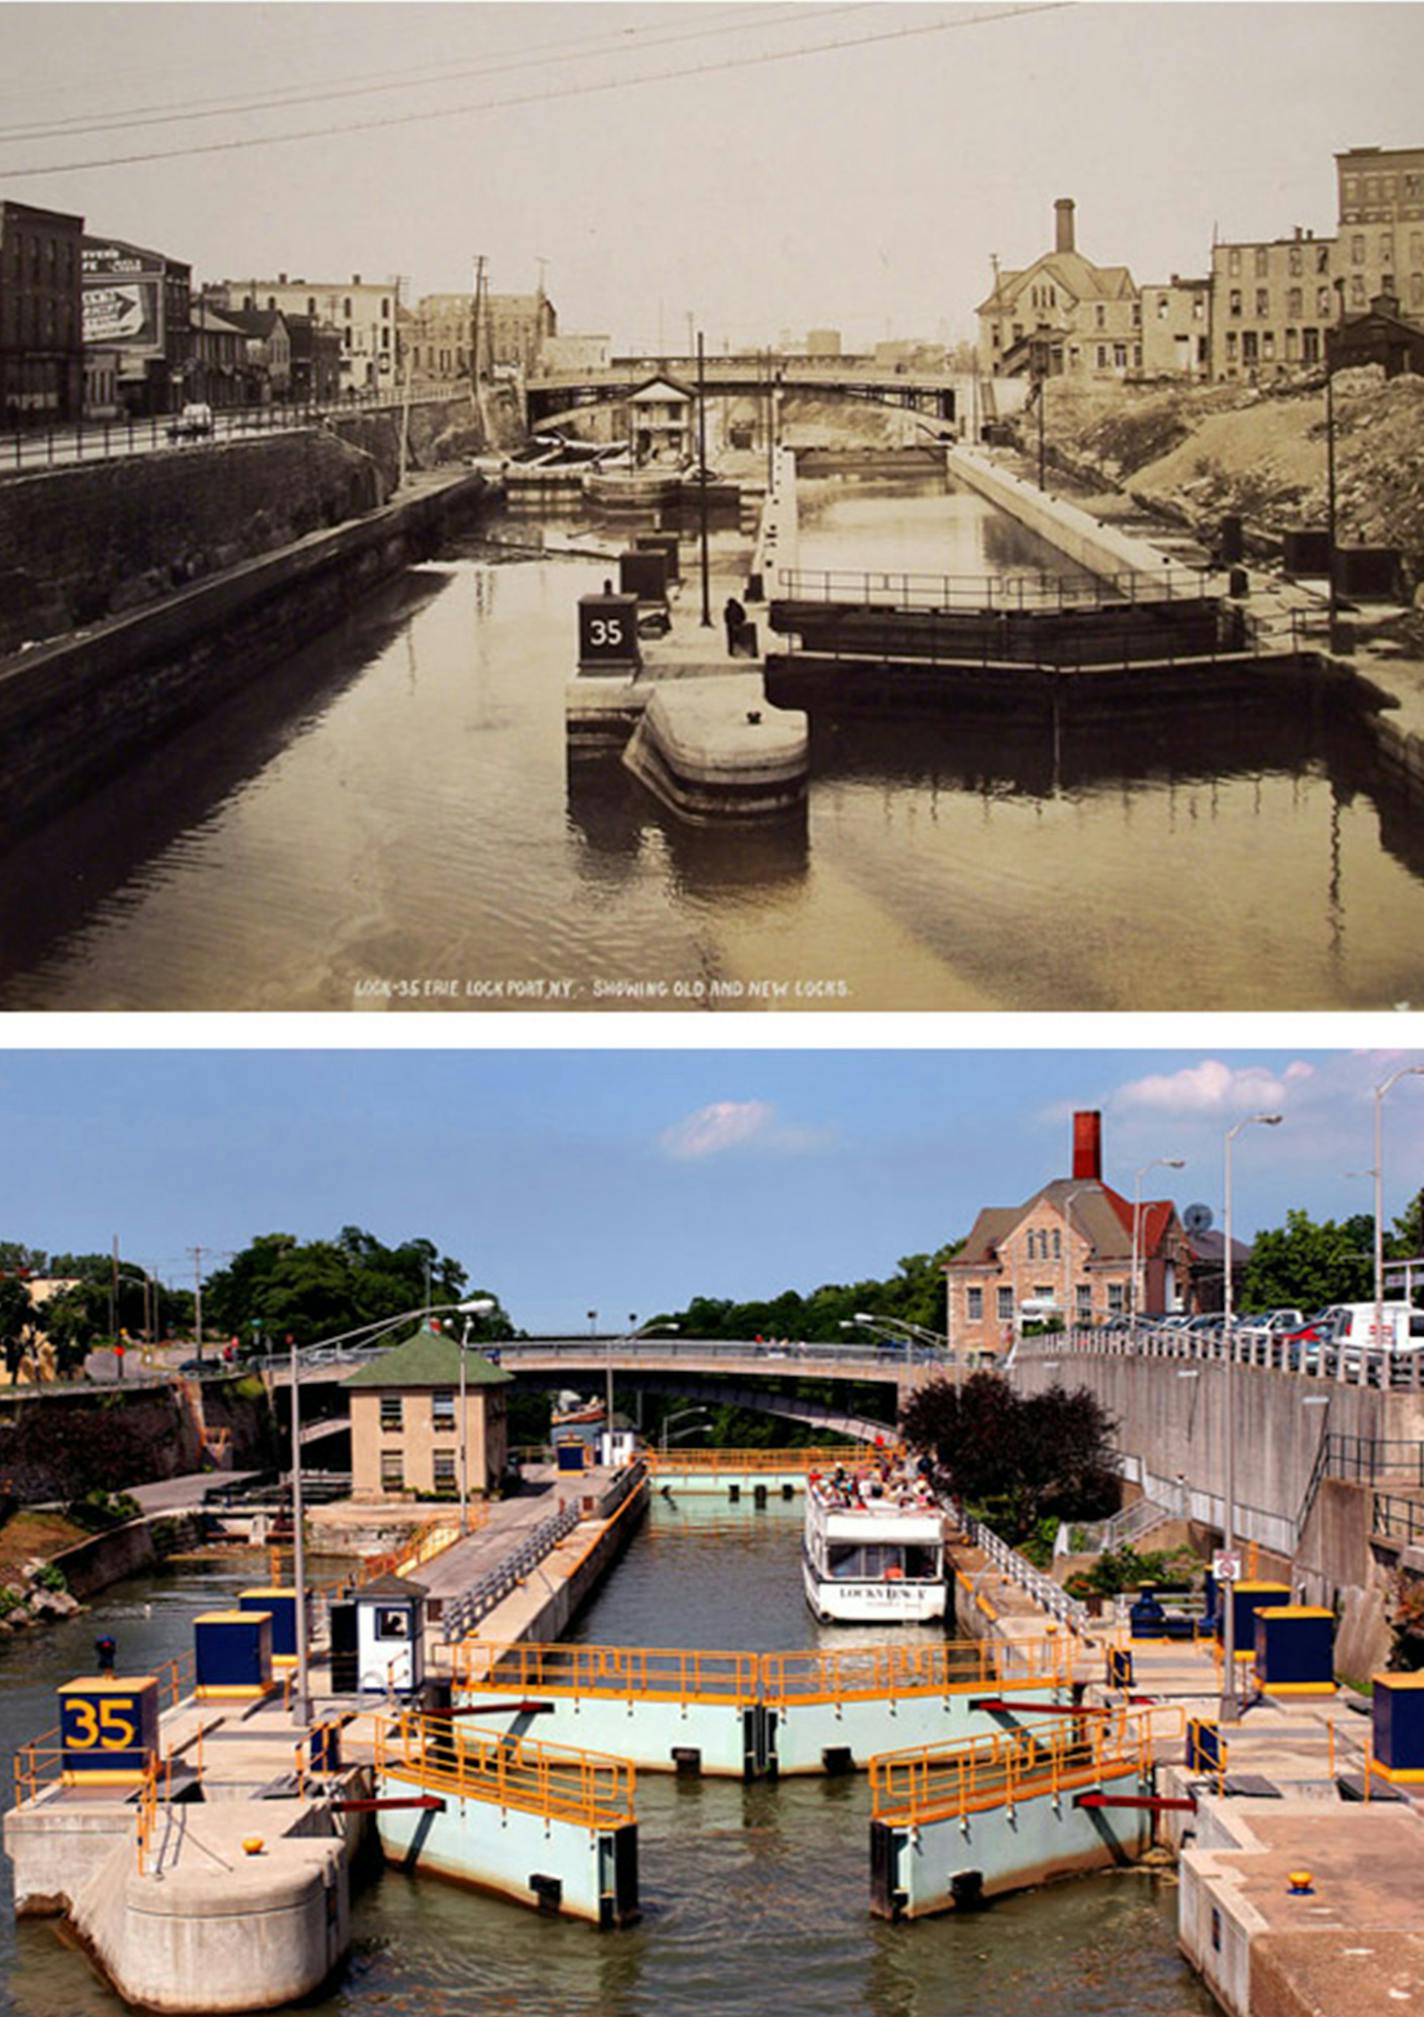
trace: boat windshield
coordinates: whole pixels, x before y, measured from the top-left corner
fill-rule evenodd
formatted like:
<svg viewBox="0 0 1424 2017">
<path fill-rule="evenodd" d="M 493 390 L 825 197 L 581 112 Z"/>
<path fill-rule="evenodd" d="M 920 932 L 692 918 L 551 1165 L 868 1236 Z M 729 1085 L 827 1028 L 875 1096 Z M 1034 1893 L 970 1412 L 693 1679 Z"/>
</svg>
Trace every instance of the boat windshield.
<svg viewBox="0 0 1424 2017">
<path fill-rule="evenodd" d="M 940 1551 L 933 1547 L 887 1543 L 832 1543 L 827 1552 L 827 1573 L 831 1579 L 844 1581 L 933 1580 L 940 1575 Z"/>
</svg>

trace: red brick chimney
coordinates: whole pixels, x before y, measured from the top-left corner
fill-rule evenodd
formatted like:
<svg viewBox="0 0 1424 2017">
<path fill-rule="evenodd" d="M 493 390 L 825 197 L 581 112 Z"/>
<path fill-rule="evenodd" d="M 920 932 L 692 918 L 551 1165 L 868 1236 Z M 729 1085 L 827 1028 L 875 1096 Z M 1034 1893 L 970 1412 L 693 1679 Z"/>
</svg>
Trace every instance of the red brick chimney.
<svg viewBox="0 0 1424 2017">
<path fill-rule="evenodd" d="M 1056 231 L 1055 251 L 1059 253 L 1072 253 L 1075 249 L 1074 198 L 1060 198 L 1055 201 Z"/>
<path fill-rule="evenodd" d="M 1078 1180 L 1101 1181 L 1101 1113 L 1097 1110 L 1075 1112 L 1073 1119 L 1073 1179 Z"/>
</svg>

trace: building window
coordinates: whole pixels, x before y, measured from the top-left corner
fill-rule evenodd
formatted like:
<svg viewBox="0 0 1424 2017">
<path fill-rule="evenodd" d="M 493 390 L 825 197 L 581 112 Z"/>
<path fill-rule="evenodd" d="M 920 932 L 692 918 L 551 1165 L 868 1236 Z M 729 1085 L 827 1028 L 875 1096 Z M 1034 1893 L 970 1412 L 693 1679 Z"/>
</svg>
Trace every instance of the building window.
<svg viewBox="0 0 1424 2017">
<path fill-rule="evenodd" d="M 1121 1314 L 1125 1307 L 1125 1285 L 1119 1282 L 1109 1283 L 1107 1292 L 1108 1300 L 1108 1309 L 1110 1314 Z"/>
<path fill-rule="evenodd" d="M 343 308 L 344 319 L 349 322 L 352 317 L 352 301 L 350 297 L 344 297 Z"/>
<path fill-rule="evenodd" d="M 388 297 L 382 297 L 381 302 L 381 312 L 383 320 L 388 320 L 390 316 L 390 301 Z"/>
<path fill-rule="evenodd" d="M 1266 277 L 1269 270 L 1269 257 L 1268 248 L 1264 246 L 1257 246 L 1254 253 L 1254 273 L 1257 278 Z"/>
<path fill-rule="evenodd" d="M 1231 247 L 1228 252 L 1228 273 L 1233 277 L 1239 276 L 1241 271 L 1241 251 L 1239 247 Z"/>
<path fill-rule="evenodd" d="M 1244 331 L 1242 337 L 1242 361 L 1244 366 L 1253 366 L 1257 362 L 1258 352 L 1258 345 L 1256 331 Z"/>
<path fill-rule="evenodd" d="M 1100 330 L 1105 328 L 1106 315 L 1105 306 L 1099 303 L 1095 308 L 1095 327 Z"/>
<path fill-rule="evenodd" d="M 1316 251 L 1315 270 L 1317 274 L 1328 274 L 1330 264 L 1330 246 L 1326 244 L 1318 247 Z"/>
<path fill-rule="evenodd" d="M 1258 319 L 1266 319 L 1270 314 L 1270 303 L 1269 290 L 1264 288 L 1258 288 L 1255 293 L 1255 314 Z"/>
<path fill-rule="evenodd" d="M 1301 274 L 1303 270 L 1303 250 L 1299 244 L 1294 244 L 1289 248 L 1288 257 L 1288 269 L 1292 277 Z"/>
<path fill-rule="evenodd" d="M 1106 369 L 1108 354 L 1106 346 L 1098 344 L 1096 351 L 1097 368 L 1101 370 Z"/>
<path fill-rule="evenodd" d="M 1075 1285 L 1075 1314 L 1080 1321 L 1090 1317 L 1092 1308 L 1092 1285 L 1083 1281 Z"/>
<path fill-rule="evenodd" d="M 1225 338 L 1226 354 L 1228 362 L 1234 364 L 1237 357 L 1237 333 L 1233 331 L 1228 331 Z"/>
<path fill-rule="evenodd" d="M 454 1451 L 438 1450 L 433 1453 L 433 1488 L 438 1493 L 454 1493 L 456 1489 L 456 1460 Z"/>
<path fill-rule="evenodd" d="M 997 1291 L 997 1313 L 1000 1320 L 1011 1321 L 1014 1314 L 1014 1294 L 1011 1286 L 1000 1286 Z"/>
<path fill-rule="evenodd" d="M 431 1393 L 431 1426 L 433 1431 L 449 1431 L 454 1429 L 456 1425 L 455 1393 L 451 1390 L 438 1390 Z"/>
<path fill-rule="evenodd" d="M 1392 267 L 1394 258 L 1392 233 L 1381 235 L 1379 249 L 1379 261 L 1382 268 Z"/>
<path fill-rule="evenodd" d="M 1357 274 L 1352 276 L 1350 287 L 1350 299 L 1353 306 L 1364 308 L 1367 304 L 1366 288 L 1364 276 Z"/>
<path fill-rule="evenodd" d="M 1169 297 L 1165 294 L 1158 297 L 1157 308 L 1158 321 L 1165 321 L 1169 314 Z"/>
<path fill-rule="evenodd" d="M 380 1426 L 383 1431 L 400 1431 L 403 1426 L 403 1401 L 400 1395 L 382 1394 L 379 1403 Z"/>
<path fill-rule="evenodd" d="M 1127 352 L 1125 344 L 1118 343 L 1113 346 L 1113 358 L 1114 368 L 1120 370 L 1126 367 Z"/>
<path fill-rule="evenodd" d="M 1424 198 L 1424 174 L 1406 172 L 1402 178 L 1403 201 L 1408 202 L 1416 202 Z"/>
<path fill-rule="evenodd" d="M 1351 260 L 1354 265 L 1363 265 L 1366 258 L 1366 241 L 1363 234 L 1355 234 L 1351 240 Z"/>
<path fill-rule="evenodd" d="M 1411 306 L 1417 307 L 1424 306 L 1424 272 L 1414 272 L 1410 278 L 1410 298 Z"/>
<path fill-rule="evenodd" d="M 381 1453 L 380 1466 L 381 1490 L 389 1492 L 404 1491 L 403 1457 L 401 1451 L 387 1451 Z"/>
<path fill-rule="evenodd" d="M 1331 290 L 1328 286 L 1317 288 L 1316 311 L 1321 318 L 1329 319 L 1332 313 Z"/>
<path fill-rule="evenodd" d="M 1273 331 L 1268 330 L 1262 334 L 1262 354 L 1263 360 L 1269 362 L 1274 360 L 1275 354 L 1275 339 Z"/>
<path fill-rule="evenodd" d="M 1229 295 L 1229 314 L 1234 318 L 1239 318 L 1243 313 L 1242 293 L 1240 289 L 1231 289 Z"/>
<path fill-rule="evenodd" d="M 1285 356 L 1288 361 L 1296 361 L 1299 353 L 1299 331 L 1292 326 L 1285 331 Z"/>
<path fill-rule="evenodd" d="M 1302 289 L 1299 287 L 1291 287 L 1288 291 L 1287 311 L 1290 317 L 1297 319 L 1303 314 Z"/>
<path fill-rule="evenodd" d="M 1302 330 L 1302 362 L 1306 364 L 1317 364 L 1320 358 L 1319 333 L 1315 327 L 1309 327 Z"/>
<path fill-rule="evenodd" d="M 1035 1231 L 1030 1229 L 1027 1234 L 1027 1257 L 1031 1261 L 1037 1257 L 1037 1236 Z"/>
<path fill-rule="evenodd" d="M 983 1288 L 976 1286 L 969 1286 L 966 1292 L 966 1320 L 977 1323 L 983 1320 Z"/>
</svg>

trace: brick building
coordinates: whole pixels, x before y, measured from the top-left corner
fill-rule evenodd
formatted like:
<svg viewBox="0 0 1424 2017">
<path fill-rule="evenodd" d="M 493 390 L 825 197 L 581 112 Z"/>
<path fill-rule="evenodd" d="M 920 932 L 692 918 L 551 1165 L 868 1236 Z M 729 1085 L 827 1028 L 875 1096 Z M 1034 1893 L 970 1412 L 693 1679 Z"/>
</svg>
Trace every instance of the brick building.
<svg viewBox="0 0 1424 2017">
<path fill-rule="evenodd" d="M 366 1501 L 419 1497 L 456 1498 L 460 1490 L 461 1446 L 465 1446 L 469 1493 L 473 1498 L 496 1490 L 503 1475 L 508 1454 L 505 1388 L 512 1376 L 475 1349 L 463 1352 L 467 1394 L 462 1435 L 459 1407 L 462 1347 L 453 1337 L 427 1327 L 348 1377 L 344 1384 L 350 1396 L 353 1498 Z"/>
<path fill-rule="evenodd" d="M 1025 1303 L 1041 1312 L 1055 1308 L 1070 1323 L 1099 1322 L 1128 1311 L 1132 1270 L 1134 1205 L 1102 1180 L 1101 1116 L 1093 1110 L 1074 1114 L 1072 1176 L 1053 1179 L 1020 1206 L 982 1208 L 961 1252 L 945 1265 L 950 1343 L 960 1356 L 1005 1352 L 1018 1331 Z M 1137 1308 L 1161 1310 L 1183 1306 L 1190 1286 L 1190 1248 L 1172 1201 L 1157 1199 L 1140 1203 Z"/>
<path fill-rule="evenodd" d="M 224 280 L 204 286 L 204 299 L 222 309 L 280 311 L 284 314 L 302 315 L 338 330 L 341 348 L 341 391 L 397 390 L 401 365 L 398 325 L 400 302 L 399 281 L 367 283 L 356 273 L 349 283 L 311 282 L 282 273 L 275 279 Z"/>
<path fill-rule="evenodd" d="M 1346 279 L 1345 310 L 1350 313 L 1362 313 L 1377 296 L 1395 297 L 1403 314 L 1415 322 L 1424 321 L 1424 148 L 1389 149 L 1362 147 L 1336 154 L 1341 278 Z"/>
<path fill-rule="evenodd" d="M 1338 316 L 1338 240 L 1318 237 L 1297 227 L 1289 239 L 1217 243 L 1212 252 L 1212 376 L 1217 379 L 1259 380 L 1317 367 L 1323 362 L 1325 332 Z"/>
<path fill-rule="evenodd" d="M 82 218 L 7 200 L 0 202 L 0 425 L 12 428 L 28 420 L 76 420 L 82 411 L 84 368 L 81 302 Z"/>
<path fill-rule="evenodd" d="M 82 262 L 83 339 L 86 348 L 118 352 L 118 396 L 127 411 L 141 416 L 176 411 L 189 396 L 193 351 L 191 321 L 191 268 L 188 263 L 131 242 L 88 234 L 83 237 Z"/>
<path fill-rule="evenodd" d="M 1144 368 L 1140 295 L 1126 266 L 1099 267 L 1076 249 L 1074 200 L 1060 197 L 1055 204 L 1055 247 L 1022 270 L 997 272 L 993 292 L 978 307 L 980 369 L 987 374 L 1020 375 L 1031 369 L 1080 380 L 1119 380 Z"/>
</svg>

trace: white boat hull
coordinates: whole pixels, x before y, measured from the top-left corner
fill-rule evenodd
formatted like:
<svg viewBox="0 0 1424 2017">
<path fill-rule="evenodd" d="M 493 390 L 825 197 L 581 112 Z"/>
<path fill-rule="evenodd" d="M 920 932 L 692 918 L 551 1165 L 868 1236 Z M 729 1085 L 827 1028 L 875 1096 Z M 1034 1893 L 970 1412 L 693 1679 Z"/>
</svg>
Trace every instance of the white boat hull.
<svg viewBox="0 0 1424 2017">
<path fill-rule="evenodd" d="M 803 1580 L 808 1605 L 820 1622 L 895 1624 L 900 1623 L 929 1623 L 945 1619 L 948 1592 L 944 1581 L 867 1581 L 835 1580 L 819 1576 L 807 1554 L 803 1550 Z"/>
</svg>

